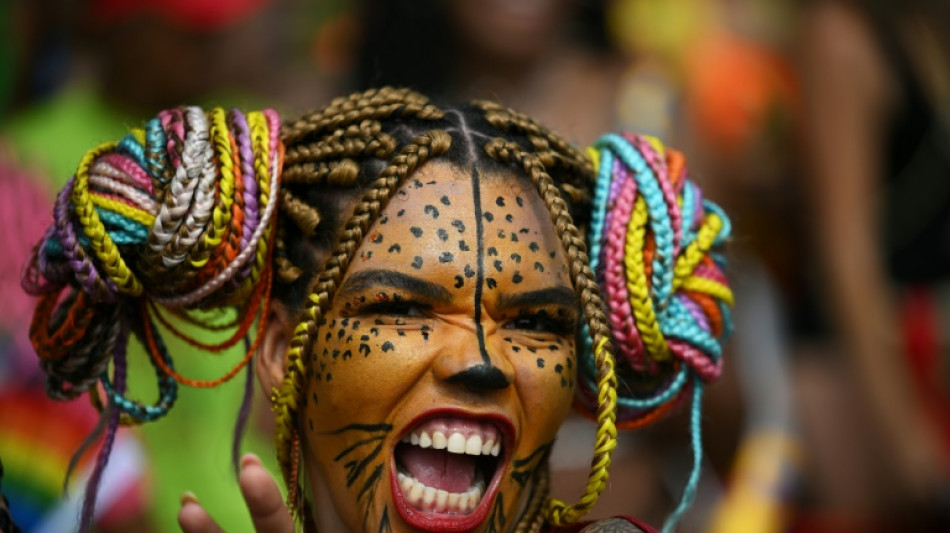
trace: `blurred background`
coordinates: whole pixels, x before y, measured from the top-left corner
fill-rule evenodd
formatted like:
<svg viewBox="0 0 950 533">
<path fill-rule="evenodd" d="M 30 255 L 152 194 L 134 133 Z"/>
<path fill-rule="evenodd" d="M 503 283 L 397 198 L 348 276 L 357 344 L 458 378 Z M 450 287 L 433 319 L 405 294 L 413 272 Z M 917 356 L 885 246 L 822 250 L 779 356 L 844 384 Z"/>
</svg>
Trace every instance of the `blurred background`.
<svg viewBox="0 0 950 533">
<path fill-rule="evenodd" d="M 79 457 L 64 497 L 63 471 L 98 420 L 94 409 L 81 399 L 65 405 L 44 399 L 42 378 L 26 337 L 31 303 L 18 290 L 20 265 L 51 220 L 52 193 L 64 184 L 87 149 L 120 136 L 164 108 L 187 104 L 275 108 L 289 118 L 352 90 L 387 84 L 408 86 L 442 99 L 492 98 L 534 116 L 582 146 L 604 133 L 623 129 L 651 134 L 686 153 L 693 179 L 733 217 L 732 280 L 737 300 L 724 378 L 710 389 L 704 420 L 706 458 L 696 503 L 678 530 L 693 532 L 813 532 L 950 531 L 950 117 L 950 2 L 939 0 L 288 0 L 5 0 L 0 3 L 0 452 L 4 469 L 1 483 L 14 519 L 25 531 L 68 531 L 72 528 L 98 442 Z M 102 485 L 96 519 L 97 531 L 173 531 L 180 494 L 192 490 L 227 531 L 249 531 L 228 454 L 243 386 L 236 380 L 215 390 L 182 389 L 178 405 L 162 422 L 122 430 Z M 653 427 L 621 436 L 608 490 L 593 515 L 633 514 L 659 526 L 680 497 L 690 466 L 686 417 L 675 416 Z M 580 494 L 593 441 L 593 426 L 581 418 L 569 420 L 552 459 L 555 496 L 575 499 Z M 274 465 L 266 395 L 260 391 L 244 446 Z M 214 377 L 231 363 L 205 357 L 188 360 L 188 346 L 171 344 L 185 374 Z M 146 399 L 157 394 L 142 352 L 131 368 L 131 390 Z"/>
</svg>

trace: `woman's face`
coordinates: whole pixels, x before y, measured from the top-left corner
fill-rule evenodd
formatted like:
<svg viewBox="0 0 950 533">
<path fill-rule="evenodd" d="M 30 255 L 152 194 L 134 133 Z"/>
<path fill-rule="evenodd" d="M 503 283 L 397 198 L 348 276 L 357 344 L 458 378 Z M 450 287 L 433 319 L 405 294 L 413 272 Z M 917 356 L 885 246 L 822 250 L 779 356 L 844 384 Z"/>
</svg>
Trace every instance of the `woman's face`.
<svg viewBox="0 0 950 533">
<path fill-rule="evenodd" d="M 477 169 L 462 169 L 443 163 L 428 163 L 398 191 L 363 240 L 317 330 L 312 358 L 308 362 L 308 388 L 300 410 L 308 475 L 324 484 L 340 517 L 353 531 L 505 531 L 513 524 L 530 484 L 572 403 L 576 363 L 573 343 L 580 308 L 568 274 L 568 264 L 547 211 L 536 193 L 508 174 L 478 175 Z"/>
</svg>

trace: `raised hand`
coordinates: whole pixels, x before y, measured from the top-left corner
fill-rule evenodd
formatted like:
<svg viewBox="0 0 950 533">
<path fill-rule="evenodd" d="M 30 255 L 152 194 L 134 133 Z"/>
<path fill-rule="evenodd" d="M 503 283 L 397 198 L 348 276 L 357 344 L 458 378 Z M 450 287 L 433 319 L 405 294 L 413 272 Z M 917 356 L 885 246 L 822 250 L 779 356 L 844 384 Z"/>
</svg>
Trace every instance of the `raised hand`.
<svg viewBox="0 0 950 533">
<path fill-rule="evenodd" d="M 240 489 L 251 517 L 255 533 L 294 533 L 293 519 L 285 505 L 277 483 L 271 475 L 263 466 L 259 458 L 253 454 L 247 454 L 241 457 L 239 479 Z M 182 497 L 182 506 L 178 514 L 178 521 L 183 533 L 224 533 L 224 531 L 205 510 L 192 493 L 186 492 Z"/>
</svg>

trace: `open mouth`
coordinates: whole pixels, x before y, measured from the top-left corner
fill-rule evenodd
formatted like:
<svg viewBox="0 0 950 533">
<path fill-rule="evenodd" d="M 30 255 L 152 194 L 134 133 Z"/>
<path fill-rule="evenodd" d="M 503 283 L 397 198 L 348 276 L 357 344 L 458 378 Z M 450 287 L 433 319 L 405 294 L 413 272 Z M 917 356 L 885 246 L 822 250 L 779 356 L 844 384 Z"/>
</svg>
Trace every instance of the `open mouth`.
<svg viewBox="0 0 950 533">
<path fill-rule="evenodd" d="M 443 531 L 463 531 L 475 527 L 483 521 L 488 514 L 490 503 L 497 489 L 505 463 L 506 443 L 513 432 L 507 420 L 474 419 L 452 414 L 443 413 L 430 416 L 408 428 L 394 449 L 393 490 L 396 507 L 406 522 L 419 529 Z"/>
</svg>

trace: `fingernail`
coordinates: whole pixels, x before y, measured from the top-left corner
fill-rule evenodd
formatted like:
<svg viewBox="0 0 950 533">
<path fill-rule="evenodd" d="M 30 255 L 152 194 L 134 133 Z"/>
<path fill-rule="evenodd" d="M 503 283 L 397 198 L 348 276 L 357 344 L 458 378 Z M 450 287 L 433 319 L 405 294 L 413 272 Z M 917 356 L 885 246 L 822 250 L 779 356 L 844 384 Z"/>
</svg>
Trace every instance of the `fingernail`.
<svg viewBox="0 0 950 533">
<path fill-rule="evenodd" d="M 189 491 L 185 491 L 182 495 L 180 501 L 182 508 L 187 504 L 191 503 L 198 504 L 198 500 L 196 496 L 193 492 Z"/>
<path fill-rule="evenodd" d="M 250 464 L 254 464 L 259 465 L 261 464 L 259 457 L 252 453 L 247 453 L 242 456 L 240 462 L 240 466 L 242 469 L 247 468 Z"/>
</svg>

